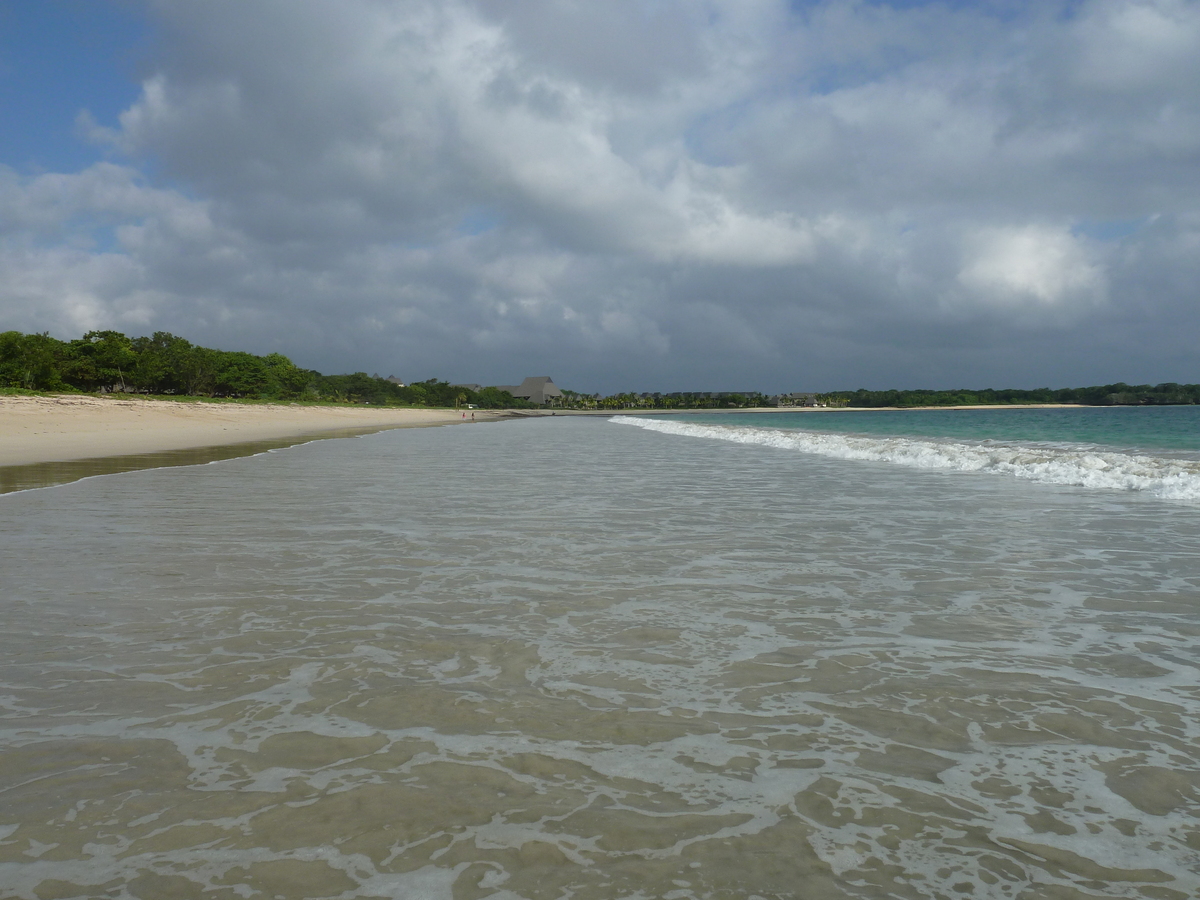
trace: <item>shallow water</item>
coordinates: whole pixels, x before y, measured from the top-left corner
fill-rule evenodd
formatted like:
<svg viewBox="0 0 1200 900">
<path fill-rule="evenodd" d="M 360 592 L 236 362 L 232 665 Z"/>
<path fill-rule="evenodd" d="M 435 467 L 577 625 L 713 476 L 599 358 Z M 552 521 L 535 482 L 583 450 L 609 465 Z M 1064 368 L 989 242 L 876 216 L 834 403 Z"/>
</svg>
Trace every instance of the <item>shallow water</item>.
<svg viewBox="0 0 1200 900">
<path fill-rule="evenodd" d="M 617 426 L 601 420 L 558 418 L 466 428 L 397 431 L 195 467 L 137 472 L 0 497 L 2 754 L 0 758 L 0 888 L 13 897 L 775 898 L 1083 897 L 1190 898 L 1200 889 L 1200 509 L 1149 496 L 835 458 Z"/>
</svg>

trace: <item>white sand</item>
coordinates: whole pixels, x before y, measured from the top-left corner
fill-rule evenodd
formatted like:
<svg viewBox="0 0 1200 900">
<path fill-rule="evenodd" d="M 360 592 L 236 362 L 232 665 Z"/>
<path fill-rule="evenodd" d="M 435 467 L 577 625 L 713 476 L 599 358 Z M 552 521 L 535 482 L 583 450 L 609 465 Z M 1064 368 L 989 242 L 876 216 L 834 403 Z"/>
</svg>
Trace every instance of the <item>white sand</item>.
<svg viewBox="0 0 1200 900">
<path fill-rule="evenodd" d="M 83 459 L 185 449 L 293 437 L 347 429 L 381 429 L 462 423 L 462 411 L 431 409 L 382 409 L 275 404 L 259 405 L 185 402 L 64 395 L 49 397 L 0 397 L 0 466 Z M 505 416 L 505 412 L 475 410 L 477 422 Z"/>
</svg>

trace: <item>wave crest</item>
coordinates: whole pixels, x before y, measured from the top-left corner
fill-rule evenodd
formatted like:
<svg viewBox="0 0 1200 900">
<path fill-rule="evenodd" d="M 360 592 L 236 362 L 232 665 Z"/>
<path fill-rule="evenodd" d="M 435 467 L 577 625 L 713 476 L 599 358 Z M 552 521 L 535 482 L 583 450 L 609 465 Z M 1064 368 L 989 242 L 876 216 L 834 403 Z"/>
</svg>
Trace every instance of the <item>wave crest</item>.
<svg viewBox="0 0 1200 900">
<path fill-rule="evenodd" d="M 914 468 L 950 470 L 1008 475 L 1036 482 L 1100 489 L 1144 492 L 1163 499 L 1200 501 L 1200 462 L 1099 450 L 1012 444 L 979 444 L 900 437 L 875 437 L 824 432 L 792 431 L 748 427 L 705 425 L 618 415 L 608 421 L 665 433 L 774 447 L 835 458 L 886 462 Z"/>
</svg>

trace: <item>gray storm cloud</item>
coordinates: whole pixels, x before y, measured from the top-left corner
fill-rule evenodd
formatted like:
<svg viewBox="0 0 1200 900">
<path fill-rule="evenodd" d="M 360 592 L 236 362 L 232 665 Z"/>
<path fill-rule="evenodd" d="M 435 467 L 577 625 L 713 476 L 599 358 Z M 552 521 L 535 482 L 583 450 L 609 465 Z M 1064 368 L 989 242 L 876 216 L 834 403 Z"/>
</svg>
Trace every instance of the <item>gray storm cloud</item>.
<svg viewBox="0 0 1200 900">
<path fill-rule="evenodd" d="M 1200 231 L 1200 3 L 1169 0 L 1013 5 L 735 2 L 598 4 L 568 1 L 150 3 L 157 39 L 139 99 L 114 122 L 79 121 L 101 160 L 83 172 L 30 174 L 0 168 L 0 304 L 6 327 L 71 334 L 93 327 L 174 331 L 206 344 L 263 352 L 279 349 L 310 368 L 506 383 L 539 371 L 576 390 L 745 388 L 791 390 L 843 387 L 1078 384 L 1115 380 L 1196 382 Z"/>
</svg>

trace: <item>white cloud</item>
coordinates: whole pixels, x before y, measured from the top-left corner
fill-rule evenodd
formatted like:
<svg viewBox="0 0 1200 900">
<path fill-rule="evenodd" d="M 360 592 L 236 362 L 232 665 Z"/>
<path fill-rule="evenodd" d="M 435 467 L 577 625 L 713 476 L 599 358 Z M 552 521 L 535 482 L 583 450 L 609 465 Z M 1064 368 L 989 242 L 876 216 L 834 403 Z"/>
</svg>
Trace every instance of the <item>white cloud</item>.
<svg viewBox="0 0 1200 900">
<path fill-rule="evenodd" d="M 1200 43 L 1200 7 L 1185 0 L 1106 0 L 1086 6 L 1074 31 L 1078 54 L 1077 77 L 1085 84 L 1109 90 L 1138 92 L 1155 88 L 1175 88 L 1180 77 L 1196 77 L 1200 70 L 1197 48 Z"/>
<path fill-rule="evenodd" d="M 965 240 L 965 262 L 958 276 L 959 285 L 967 289 L 969 298 L 1009 309 L 1053 311 L 1057 313 L 1076 313 L 1102 302 L 1106 295 L 1106 281 L 1103 271 L 1084 241 L 1064 229 L 1041 225 L 1030 225 L 1014 228 L 987 228 L 972 233 Z"/>
<path fill-rule="evenodd" d="M 636 373 L 647 390 L 733 382 L 769 389 L 908 382 L 947 366 L 957 382 L 985 382 L 1012 370 L 1037 381 L 1101 381 L 1092 347 L 1119 345 L 1154 371 L 1153 339 L 1198 318 L 1182 299 L 1190 214 L 1200 182 L 1200 3 L 1172 0 L 995 5 L 717 0 L 604 5 L 566 0 L 372 0 L 173 3 L 151 2 L 159 48 L 139 99 L 114 122 L 79 124 L 111 157 L 81 172 L 25 176 L 0 168 L 0 316 L 17 327 L 71 332 L 100 325 L 172 330 L 211 344 L 286 351 L 304 365 L 507 382 L 538 369 L 577 389 L 607 389 Z M 1057 353 L 1031 363 L 1030 323 L 1056 328 Z M 979 341 L 983 322 L 994 345 L 972 374 L 960 372 L 963 344 Z M 1105 223 L 1152 222 L 1123 238 L 1104 238 Z M 1124 304 L 1136 295 L 1141 334 L 1132 344 Z"/>
</svg>

